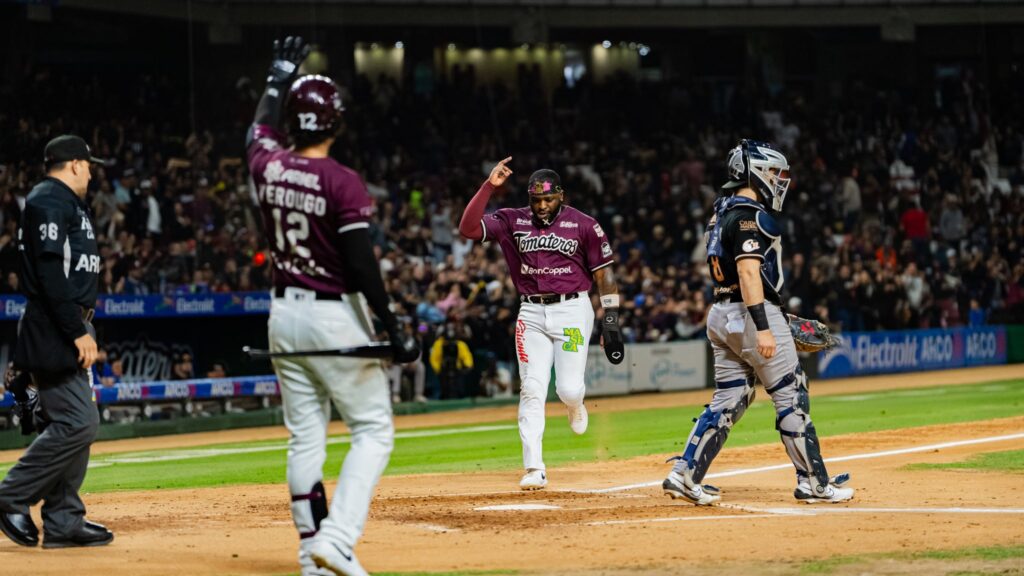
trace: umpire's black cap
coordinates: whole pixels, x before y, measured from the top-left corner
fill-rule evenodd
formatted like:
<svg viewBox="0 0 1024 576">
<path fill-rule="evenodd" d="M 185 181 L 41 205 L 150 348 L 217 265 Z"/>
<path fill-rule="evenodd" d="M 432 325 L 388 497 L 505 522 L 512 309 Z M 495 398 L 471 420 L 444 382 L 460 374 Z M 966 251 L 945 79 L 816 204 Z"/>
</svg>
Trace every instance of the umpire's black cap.
<svg viewBox="0 0 1024 576">
<path fill-rule="evenodd" d="M 44 151 L 44 161 L 47 166 L 60 162 L 64 162 L 74 160 L 85 160 L 97 164 L 104 164 L 105 160 L 92 156 L 90 148 L 84 139 L 78 136 L 72 135 L 63 135 L 50 140 L 47 144 Z"/>
</svg>

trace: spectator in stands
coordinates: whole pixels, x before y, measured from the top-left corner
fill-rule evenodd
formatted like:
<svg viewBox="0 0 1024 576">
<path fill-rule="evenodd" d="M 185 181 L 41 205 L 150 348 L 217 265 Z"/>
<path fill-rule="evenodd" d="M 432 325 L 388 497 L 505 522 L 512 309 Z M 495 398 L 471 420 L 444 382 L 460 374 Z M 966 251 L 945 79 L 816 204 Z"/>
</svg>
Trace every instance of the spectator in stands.
<svg viewBox="0 0 1024 576">
<path fill-rule="evenodd" d="M 207 378 L 223 378 L 227 377 L 227 365 L 223 362 L 214 362 L 209 370 L 206 375 Z"/>
<path fill-rule="evenodd" d="M 95 386 L 110 387 L 115 384 L 115 374 L 111 363 L 108 358 L 108 352 L 104 347 L 99 347 L 97 354 L 97 359 L 91 368 L 93 385 Z"/>
<path fill-rule="evenodd" d="M 813 99 L 793 86 L 760 105 L 738 96 L 735 109 L 724 108 L 711 92 L 682 90 L 672 82 L 638 82 L 622 77 L 557 85 L 551 102 L 531 86 L 495 92 L 469 75 L 420 89 L 390 81 L 377 85 L 357 76 L 350 106 L 352 124 L 336 150 L 364 173 L 381 218 L 371 231 L 389 287 L 395 285 L 418 323 L 442 324 L 447 315 L 465 315 L 473 305 L 464 298 L 477 282 L 504 282 L 490 265 L 501 260 L 497 249 L 445 234 L 446 204 L 467 197 L 496 146 L 487 114 L 465 114 L 494 105 L 515 126 L 539 126 L 503 134 L 505 148 L 525 150 L 564 166 L 581 208 L 597 215 L 619 257 L 624 300 L 644 304 L 623 311 L 623 333 L 636 341 L 685 338 L 707 303 L 702 234 L 723 168 L 716 160 L 742 127 L 772 133 L 787 150 L 797 150 L 785 225 L 794 231 L 785 237 L 804 257 L 786 285 L 807 313 L 831 307 L 833 320 L 842 316 L 846 327 L 882 323 L 882 315 L 870 312 L 879 294 L 894 290 L 901 327 L 936 326 L 952 318 L 970 320 L 972 297 L 989 318 L 1009 318 L 1024 305 L 1020 289 L 1024 218 L 1021 116 L 1013 87 L 997 77 L 987 86 L 966 71 L 952 89 L 946 80 L 918 79 L 914 91 L 895 99 L 885 90 L 849 91 L 847 99 Z M 91 147 L 118 162 L 95 173 L 90 191 L 103 263 L 100 288 L 104 293 L 161 294 L 269 288 L 270 267 L 252 259 L 266 249 L 259 221 L 247 213 L 246 172 L 238 162 L 236 114 L 210 117 L 193 132 L 170 119 L 189 117 L 172 78 L 157 74 L 157 82 L 120 73 L 91 83 L 98 88 L 82 96 L 75 107 L 99 118 Z M 28 185 L 39 177 L 38 159 L 28 153 L 67 119 L 48 119 L 43 111 L 63 109 L 41 91 L 37 77 L 57 86 L 66 75 L 60 69 L 40 77 L 29 66 L 0 82 L 0 128 L 12 137 L 0 141 L 0 280 L 17 268 L 17 251 L 12 235 Z M 515 318 L 491 313 L 473 328 L 488 334 L 510 331 Z M 834 288 L 855 279 L 858 289 L 843 295 Z M 139 85 L 148 86 L 145 104 L 134 97 Z M 423 122 L 392 122 L 395 117 L 423 117 Z M 954 266 L 945 254 L 948 247 L 960 254 Z M 900 275 L 888 280 L 881 271 L 889 266 Z M 650 288 L 676 278 L 672 289 Z M 649 106 L 662 101 L 681 102 L 680 106 Z M 153 249 L 139 251 L 147 234 Z M 977 247 L 981 261 L 966 258 Z M 942 101 L 928 97 L 941 89 Z"/>
<path fill-rule="evenodd" d="M 434 371 L 439 377 L 441 388 L 440 399 L 450 399 L 461 398 L 466 395 L 464 380 L 467 372 L 473 368 L 474 362 L 473 356 L 465 340 L 459 335 L 455 322 L 450 321 L 445 326 L 442 333 L 434 343 L 431 349 L 430 358 L 431 365 Z"/>
<path fill-rule="evenodd" d="M 110 363 L 110 368 L 111 377 L 110 384 L 103 383 L 106 386 L 116 385 L 122 382 L 124 377 L 124 372 L 123 361 L 116 355 L 110 352 L 108 356 Z"/>
<path fill-rule="evenodd" d="M 192 355 L 188 352 L 181 352 L 183 353 L 173 355 L 172 359 L 171 380 L 189 380 L 195 378 L 192 359 Z"/>
<path fill-rule="evenodd" d="M 396 404 L 402 401 L 401 394 L 402 390 L 403 376 L 407 375 L 412 379 L 413 391 L 413 402 L 422 403 L 427 401 L 425 394 L 426 369 L 421 355 L 416 361 L 404 364 L 392 363 L 388 369 L 393 403 Z M 407 322 L 403 328 L 407 335 L 418 339 L 422 350 L 422 340 L 411 324 Z M 425 331 L 427 327 L 425 324 L 421 326 Z"/>
<path fill-rule="evenodd" d="M 855 165 L 851 166 L 847 174 L 843 179 L 841 187 L 840 198 L 842 205 L 844 226 L 843 231 L 848 233 L 853 231 L 855 224 L 859 222 L 862 206 L 862 202 L 861 189 L 857 179 L 859 175 L 859 168 Z"/>
</svg>

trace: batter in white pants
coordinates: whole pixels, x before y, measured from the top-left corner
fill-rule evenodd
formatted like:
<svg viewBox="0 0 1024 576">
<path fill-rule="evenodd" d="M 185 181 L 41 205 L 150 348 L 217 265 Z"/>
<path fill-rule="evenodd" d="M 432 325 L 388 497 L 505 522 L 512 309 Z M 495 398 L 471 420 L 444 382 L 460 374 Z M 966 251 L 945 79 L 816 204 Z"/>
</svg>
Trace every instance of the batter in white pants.
<svg viewBox="0 0 1024 576">
<path fill-rule="evenodd" d="M 394 432 L 387 380 L 380 361 L 337 357 L 298 357 L 274 359 L 274 366 L 281 386 L 285 423 L 290 433 L 287 461 L 287 479 L 292 498 L 292 515 L 301 539 L 299 557 L 303 576 L 325 573 L 316 568 L 307 551 L 315 537 L 334 543 L 344 550 L 352 550 L 362 533 L 374 489 L 388 462 L 393 445 Z M 269 324 L 270 349 L 275 352 L 305 349 L 324 349 L 360 345 L 370 342 L 371 326 L 362 294 L 346 295 L 343 301 L 315 300 L 315 293 L 288 287 L 284 297 L 272 300 Z M 326 436 L 332 401 L 350 430 L 352 438 L 326 518 L 321 519 L 324 494 L 316 494 L 326 457 Z"/>
<path fill-rule="evenodd" d="M 577 298 L 551 304 L 522 303 L 516 326 L 516 349 L 522 383 L 518 416 L 520 434 L 523 446 L 523 460 L 525 469 L 546 470 L 542 455 L 542 444 L 545 425 L 545 403 L 553 365 L 555 370 L 556 393 L 563 403 L 571 409 L 579 407 L 584 402 L 585 388 L 584 376 L 590 338 L 594 320 L 594 311 L 587 293 L 581 291 Z"/>
</svg>

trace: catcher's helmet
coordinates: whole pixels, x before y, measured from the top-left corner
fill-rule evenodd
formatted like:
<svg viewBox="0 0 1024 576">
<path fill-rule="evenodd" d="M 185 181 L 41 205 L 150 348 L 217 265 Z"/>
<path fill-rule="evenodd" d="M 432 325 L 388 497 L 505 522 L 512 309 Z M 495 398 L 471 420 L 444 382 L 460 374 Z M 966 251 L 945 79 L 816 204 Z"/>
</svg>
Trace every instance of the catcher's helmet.
<svg viewBox="0 0 1024 576">
<path fill-rule="evenodd" d="M 530 176 L 528 186 L 528 192 L 530 196 L 541 195 L 558 194 L 564 191 L 560 183 L 560 176 L 554 170 L 548 169 L 541 169 L 536 171 Z"/>
<path fill-rule="evenodd" d="M 287 105 L 287 112 L 290 132 L 294 135 L 314 136 L 319 135 L 326 137 L 333 136 L 338 130 L 344 108 L 337 85 L 329 77 L 318 75 L 307 75 L 296 79 L 290 87 Z"/>
<path fill-rule="evenodd" d="M 728 153 L 727 167 L 730 180 L 721 188 L 729 190 L 748 186 L 757 192 L 768 207 L 775 211 L 781 210 L 790 181 L 788 173 L 789 167 L 788 162 L 784 155 L 770 143 L 744 139 Z"/>
</svg>

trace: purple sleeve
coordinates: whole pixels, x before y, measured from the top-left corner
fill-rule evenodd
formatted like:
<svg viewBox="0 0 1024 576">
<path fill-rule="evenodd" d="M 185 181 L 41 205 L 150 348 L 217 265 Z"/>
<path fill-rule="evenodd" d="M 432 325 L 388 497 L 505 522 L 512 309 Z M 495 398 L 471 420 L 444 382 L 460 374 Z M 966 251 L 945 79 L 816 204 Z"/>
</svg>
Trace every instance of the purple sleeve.
<svg viewBox="0 0 1024 576">
<path fill-rule="evenodd" d="M 283 149 L 286 142 L 284 135 L 269 125 L 257 124 L 254 128 L 252 140 L 247 151 L 250 166 L 254 166 L 260 163 L 269 154 Z"/>
<path fill-rule="evenodd" d="M 588 269 L 592 272 L 609 265 L 614 261 L 612 249 L 610 245 L 609 239 L 604 232 L 599 223 L 595 222 L 590 226 L 585 226 L 583 231 L 585 246 L 585 251 Z"/>
<path fill-rule="evenodd" d="M 375 212 L 375 207 L 365 185 L 357 174 L 346 171 L 342 187 L 342 198 L 340 202 L 335 203 L 335 220 L 338 227 L 336 231 L 340 233 L 357 228 L 364 228 L 369 226 L 369 222 Z"/>
<path fill-rule="evenodd" d="M 483 235 L 482 242 L 497 242 L 510 235 L 508 223 L 506 216 L 506 209 L 500 209 L 492 213 L 485 214 L 482 220 Z"/>
</svg>

